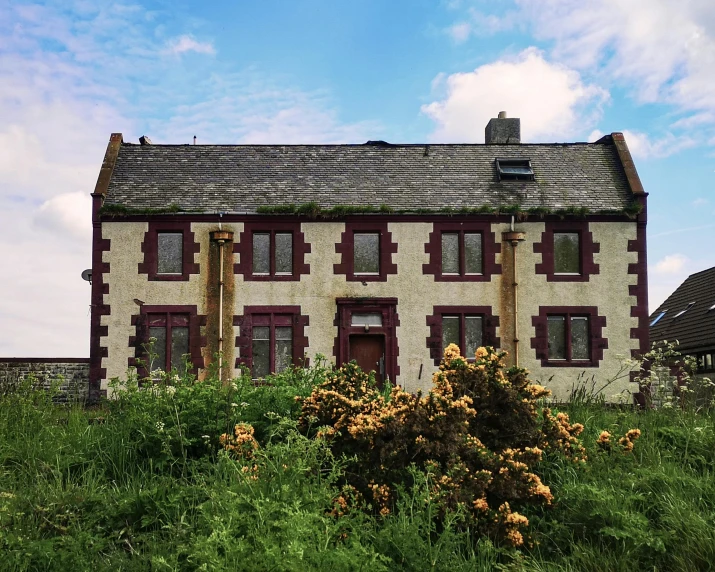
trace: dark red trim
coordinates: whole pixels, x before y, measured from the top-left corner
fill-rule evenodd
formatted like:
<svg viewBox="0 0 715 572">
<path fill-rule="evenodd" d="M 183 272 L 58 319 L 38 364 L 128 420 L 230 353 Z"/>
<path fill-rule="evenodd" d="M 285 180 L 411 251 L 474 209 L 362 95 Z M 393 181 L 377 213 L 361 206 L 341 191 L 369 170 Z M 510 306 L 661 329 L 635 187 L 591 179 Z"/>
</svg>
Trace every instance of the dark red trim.
<svg viewBox="0 0 715 572">
<path fill-rule="evenodd" d="M 108 347 L 101 345 L 101 337 L 108 337 L 108 326 L 101 325 L 101 317 L 111 313 L 110 305 L 104 303 L 104 295 L 109 293 L 109 284 L 105 282 L 105 274 L 110 272 L 110 264 L 103 262 L 103 252 L 110 252 L 111 240 L 102 238 L 102 225 L 99 219 L 98 212 L 103 202 L 103 195 L 95 192 L 92 196 L 92 218 L 93 222 L 92 255 L 91 315 L 90 320 L 90 358 L 89 379 L 88 402 L 97 403 L 102 396 L 101 381 L 106 378 L 106 368 L 102 368 L 102 359 L 108 356 Z"/>
<path fill-rule="evenodd" d="M 492 315 L 492 306 L 433 306 L 433 314 L 426 317 L 426 324 L 430 329 L 430 334 L 426 339 L 426 344 L 435 365 L 439 365 L 443 355 L 444 348 L 442 348 L 442 315 L 480 315 L 484 317 L 483 328 L 483 342 L 484 346 L 500 347 L 500 338 L 496 336 L 496 329 L 499 325 L 499 317 Z M 465 356 L 468 360 L 472 360 L 474 356 Z M 462 351 L 466 348 L 460 348 Z"/>
<path fill-rule="evenodd" d="M 234 315 L 234 323 L 239 329 L 235 342 L 235 347 L 239 349 L 235 364 L 237 369 L 243 366 L 252 369 L 252 332 L 254 315 L 288 315 L 292 316 L 293 333 L 292 350 L 293 365 L 308 365 L 308 359 L 304 352 L 310 343 L 305 333 L 305 327 L 309 325 L 309 317 L 301 315 L 301 306 L 244 306 L 244 315 Z"/>
<path fill-rule="evenodd" d="M 496 264 L 496 254 L 501 253 L 501 243 L 495 240 L 495 233 L 491 232 L 491 224 L 487 222 L 464 221 L 460 222 L 434 222 L 433 229 L 425 246 L 425 252 L 430 255 L 430 262 L 423 265 L 423 275 L 434 275 L 435 281 L 456 282 L 489 282 L 493 274 L 501 274 L 501 264 Z M 479 232 L 482 236 L 482 273 L 478 275 L 442 275 L 442 242 L 441 238 L 443 232 Z M 464 257 L 464 244 L 460 240 L 460 259 Z"/>
<path fill-rule="evenodd" d="M 64 363 L 69 364 L 73 363 L 90 364 L 90 358 L 38 358 L 34 357 L 26 358 L 12 357 L 14 358 L 0 358 L 0 363 Z"/>
<path fill-rule="evenodd" d="M 628 240 L 628 252 L 637 252 L 637 262 L 628 265 L 628 274 L 633 274 L 637 276 L 635 285 L 629 285 L 629 295 L 635 297 L 634 303 L 631 307 L 630 316 L 638 319 L 638 326 L 630 329 L 630 338 L 638 340 L 638 349 L 631 349 L 631 357 L 638 357 L 648 352 L 650 348 L 649 331 L 647 262 L 646 228 L 647 218 L 647 194 L 642 194 L 635 198 L 642 206 L 642 210 L 638 218 L 636 236 L 636 240 Z"/>
<path fill-rule="evenodd" d="M 243 275 L 245 281 L 299 281 L 302 275 L 309 275 L 311 266 L 305 262 L 305 255 L 311 252 L 311 243 L 306 243 L 304 234 L 301 230 L 301 224 L 294 219 L 289 222 L 268 220 L 264 218 L 259 222 L 246 223 L 238 241 L 234 243 L 233 252 L 240 255 L 239 263 L 234 264 L 234 273 Z M 272 232 L 288 232 L 292 232 L 292 245 L 293 257 L 292 261 L 293 273 L 289 275 L 253 275 L 253 236 L 254 232 Z M 275 260 L 275 249 L 271 247 L 271 268 L 274 268 Z"/>
<path fill-rule="evenodd" d="M 334 274 L 342 274 L 346 276 L 347 281 L 372 282 L 385 282 L 389 274 L 397 274 L 397 266 L 392 261 L 392 255 L 398 252 L 398 244 L 392 241 L 392 234 L 388 230 L 388 222 L 347 222 L 345 229 L 341 236 L 341 241 L 335 245 L 335 252 L 341 254 L 341 262 L 334 265 Z M 380 271 L 378 275 L 354 274 L 354 233 L 379 233 L 379 267 Z"/>
<path fill-rule="evenodd" d="M 532 324 L 535 329 L 535 336 L 531 338 L 531 348 L 536 349 L 536 358 L 541 360 L 541 367 L 569 367 L 573 368 L 586 367 L 598 367 L 600 362 L 603 358 L 603 350 L 608 348 L 608 340 L 602 336 L 602 330 L 606 325 L 606 317 L 598 315 L 598 307 L 594 306 L 539 306 L 539 316 L 532 316 Z M 548 334 L 547 315 L 564 315 L 566 314 L 576 316 L 589 316 L 590 352 L 591 360 L 578 360 L 574 361 L 562 360 L 549 361 L 548 356 Z"/>
<path fill-rule="evenodd" d="M 337 307 L 334 323 L 338 328 L 338 334 L 334 339 L 333 355 L 339 365 L 349 361 L 350 352 L 349 339 L 351 334 L 365 334 L 364 328 L 351 326 L 351 318 L 353 311 L 364 312 L 380 312 L 382 316 L 382 327 L 371 326 L 369 334 L 385 335 L 385 376 L 394 383 L 400 373 L 400 368 L 398 364 L 399 348 L 396 327 L 400 325 L 399 315 L 397 311 L 398 298 L 336 298 Z"/>
<path fill-rule="evenodd" d="M 542 234 L 541 241 L 533 243 L 533 252 L 542 254 L 542 262 L 535 265 L 535 274 L 546 274 L 548 282 L 588 282 L 591 275 L 600 274 L 599 265 L 595 263 L 593 255 L 600 252 L 600 244 L 593 241 L 593 236 L 589 229 L 589 222 L 585 220 L 572 220 L 568 221 L 546 221 L 545 230 Z M 556 233 L 578 233 L 580 250 L 580 275 L 575 275 L 554 274 L 554 240 L 553 235 Z"/>
<path fill-rule="evenodd" d="M 200 243 L 195 241 L 195 236 L 191 229 L 191 223 L 187 221 L 161 222 L 150 221 L 148 230 L 141 245 L 141 250 L 144 254 L 144 261 L 138 264 L 138 274 L 147 274 L 150 281 L 188 281 L 190 274 L 200 274 L 200 265 L 194 262 L 194 254 L 200 252 Z M 157 274 L 158 252 L 158 236 L 159 232 L 182 232 L 183 246 L 182 274 Z"/>
<path fill-rule="evenodd" d="M 135 357 L 128 358 L 128 367 L 138 367 L 139 377 L 146 377 L 149 373 L 144 368 L 140 368 L 136 360 L 139 358 L 146 363 L 147 357 L 143 346 L 149 338 L 146 315 L 151 314 L 167 313 L 172 314 L 187 314 L 189 318 L 189 345 L 192 367 L 191 373 L 198 376 L 198 369 L 205 367 L 201 349 L 207 345 L 206 337 L 201 335 L 201 327 L 206 325 L 206 316 L 197 314 L 197 305 L 145 305 L 140 306 L 140 313 L 131 315 L 131 325 L 135 327 L 136 335 L 129 338 L 128 343 L 129 347 L 135 348 Z"/>
</svg>

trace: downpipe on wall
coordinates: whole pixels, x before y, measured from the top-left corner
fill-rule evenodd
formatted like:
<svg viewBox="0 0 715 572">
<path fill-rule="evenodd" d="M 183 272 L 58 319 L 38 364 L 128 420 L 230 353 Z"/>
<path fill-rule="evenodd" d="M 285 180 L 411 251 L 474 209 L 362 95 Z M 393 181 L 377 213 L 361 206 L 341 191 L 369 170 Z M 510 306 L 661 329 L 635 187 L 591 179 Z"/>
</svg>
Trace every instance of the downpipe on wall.
<svg viewBox="0 0 715 572">
<path fill-rule="evenodd" d="M 514 365 L 518 367 L 519 363 L 518 306 L 518 278 L 517 255 L 517 248 L 519 243 L 525 240 L 525 233 L 523 232 L 514 230 L 514 217 L 513 214 L 511 218 L 510 231 L 502 234 L 502 240 L 507 241 L 511 244 L 512 256 L 512 271 L 513 275 L 512 290 L 513 322 L 513 343 Z"/>
</svg>

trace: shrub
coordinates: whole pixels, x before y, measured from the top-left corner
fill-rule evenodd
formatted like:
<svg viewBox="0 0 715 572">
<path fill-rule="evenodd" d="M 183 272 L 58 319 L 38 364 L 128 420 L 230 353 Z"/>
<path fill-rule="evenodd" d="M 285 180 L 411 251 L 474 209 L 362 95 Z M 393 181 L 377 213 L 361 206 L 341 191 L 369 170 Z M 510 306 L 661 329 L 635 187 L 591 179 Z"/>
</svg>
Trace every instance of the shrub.
<svg viewBox="0 0 715 572">
<path fill-rule="evenodd" d="M 584 461 L 583 449 L 576 438 L 583 426 L 570 424 L 567 414 L 545 410 L 539 415 L 538 399 L 549 395 L 549 390 L 529 382 L 524 369 L 516 368 L 504 369 L 503 354 L 489 348 L 478 348 L 475 363 L 470 363 L 460 355 L 458 347 L 452 344 L 445 351 L 445 357 L 433 378 L 434 388 L 425 395 L 411 395 L 397 386 L 387 395 L 380 392 L 372 380 L 353 362 L 335 370 L 302 403 L 302 413 L 298 423 L 300 431 L 326 440 L 336 456 L 343 455 L 347 458 L 344 481 L 357 492 L 358 504 L 384 516 L 395 510 L 398 488 L 408 488 L 414 484 L 412 465 L 426 475 L 430 482 L 430 501 L 437 507 L 435 518 L 441 522 L 449 515 L 460 514 L 464 524 L 476 532 L 512 546 L 521 546 L 528 519 L 514 510 L 528 504 L 550 504 L 552 493 L 534 471 L 545 451 L 567 456 L 577 462 Z"/>
</svg>

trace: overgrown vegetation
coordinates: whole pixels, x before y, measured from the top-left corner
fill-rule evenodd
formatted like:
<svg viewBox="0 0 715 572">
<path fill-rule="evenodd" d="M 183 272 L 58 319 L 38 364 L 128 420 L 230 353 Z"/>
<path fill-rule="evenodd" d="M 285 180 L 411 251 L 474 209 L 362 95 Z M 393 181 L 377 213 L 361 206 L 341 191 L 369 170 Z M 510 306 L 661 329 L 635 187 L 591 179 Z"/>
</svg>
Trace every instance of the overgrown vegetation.
<svg viewBox="0 0 715 572">
<path fill-rule="evenodd" d="M 551 411 L 539 400 L 543 390 L 529 384 L 522 370 L 504 370 L 496 353 L 485 349 L 476 364 L 467 364 L 452 347 L 430 394 L 414 397 L 392 387 L 380 393 L 370 378 L 351 365 L 334 371 L 322 361 L 312 369 L 283 372 L 257 387 L 246 375 L 225 386 L 212 377 L 202 382 L 168 373 L 160 384 L 142 386 L 132 377 L 100 410 L 55 406 L 46 392 L 32 390 L 30 380 L 22 391 L 0 396 L 0 550 L 3 570 L 616 570 L 710 570 L 715 557 L 715 424 L 710 407 L 682 407 L 680 400 L 663 409 L 609 409 L 587 401 L 574 402 L 563 412 Z M 570 421 L 562 413 L 582 422 L 583 430 Z"/>
</svg>

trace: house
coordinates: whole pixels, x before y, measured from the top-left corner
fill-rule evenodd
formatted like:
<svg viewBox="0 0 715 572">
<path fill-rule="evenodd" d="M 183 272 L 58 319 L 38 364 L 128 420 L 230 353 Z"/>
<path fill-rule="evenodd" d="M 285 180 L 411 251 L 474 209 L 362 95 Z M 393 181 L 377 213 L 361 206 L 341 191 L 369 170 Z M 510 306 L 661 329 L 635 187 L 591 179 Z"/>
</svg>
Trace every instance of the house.
<svg viewBox="0 0 715 572">
<path fill-rule="evenodd" d="M 650 315 L 650 337 L 653 342 L 666 341 L 679 341 L 678 351 L 683 354 L 693 356 L 698 360 L 698 373 L 711 373 L 715 371 L 715 267 L 691 275 Z"/>
<path fill-rule="evenodd" d="M 380 140 L 354 145 L 153 145 L 144 137 L 139 145 L 125 142 L 121 134 L 112 133 L 93 196 L 93 238 L 90 385 L 94 397 L 106 391 L 108 381 L 147 361 L 146 341 L 154 337 L 151 368 L 181 367 L 185 355 L 200 378 L 211 364 L 227 380 L 247 366 L 257 378 L 322 354 L 339 363 L 355 359 L 364 369 L 376 371 L 378 382 L 388 378 L 411 391 L 429 387 L 445 346 L 455 341 L 469 357 L 482 344 L 508 350 L 510 363 L 523 366 L 564 399 L 580 372 L 606 379 L 618 374 L 621 356 L 647 351 L 646 197 L 622 134 L 613 132 L 594 143 L 521 144 L 519 120 L 501 114 L 486 125 L 486 144 L 389 144 Z M 613 392 L 632 388 L 625 379 Z"/>
</svg>

